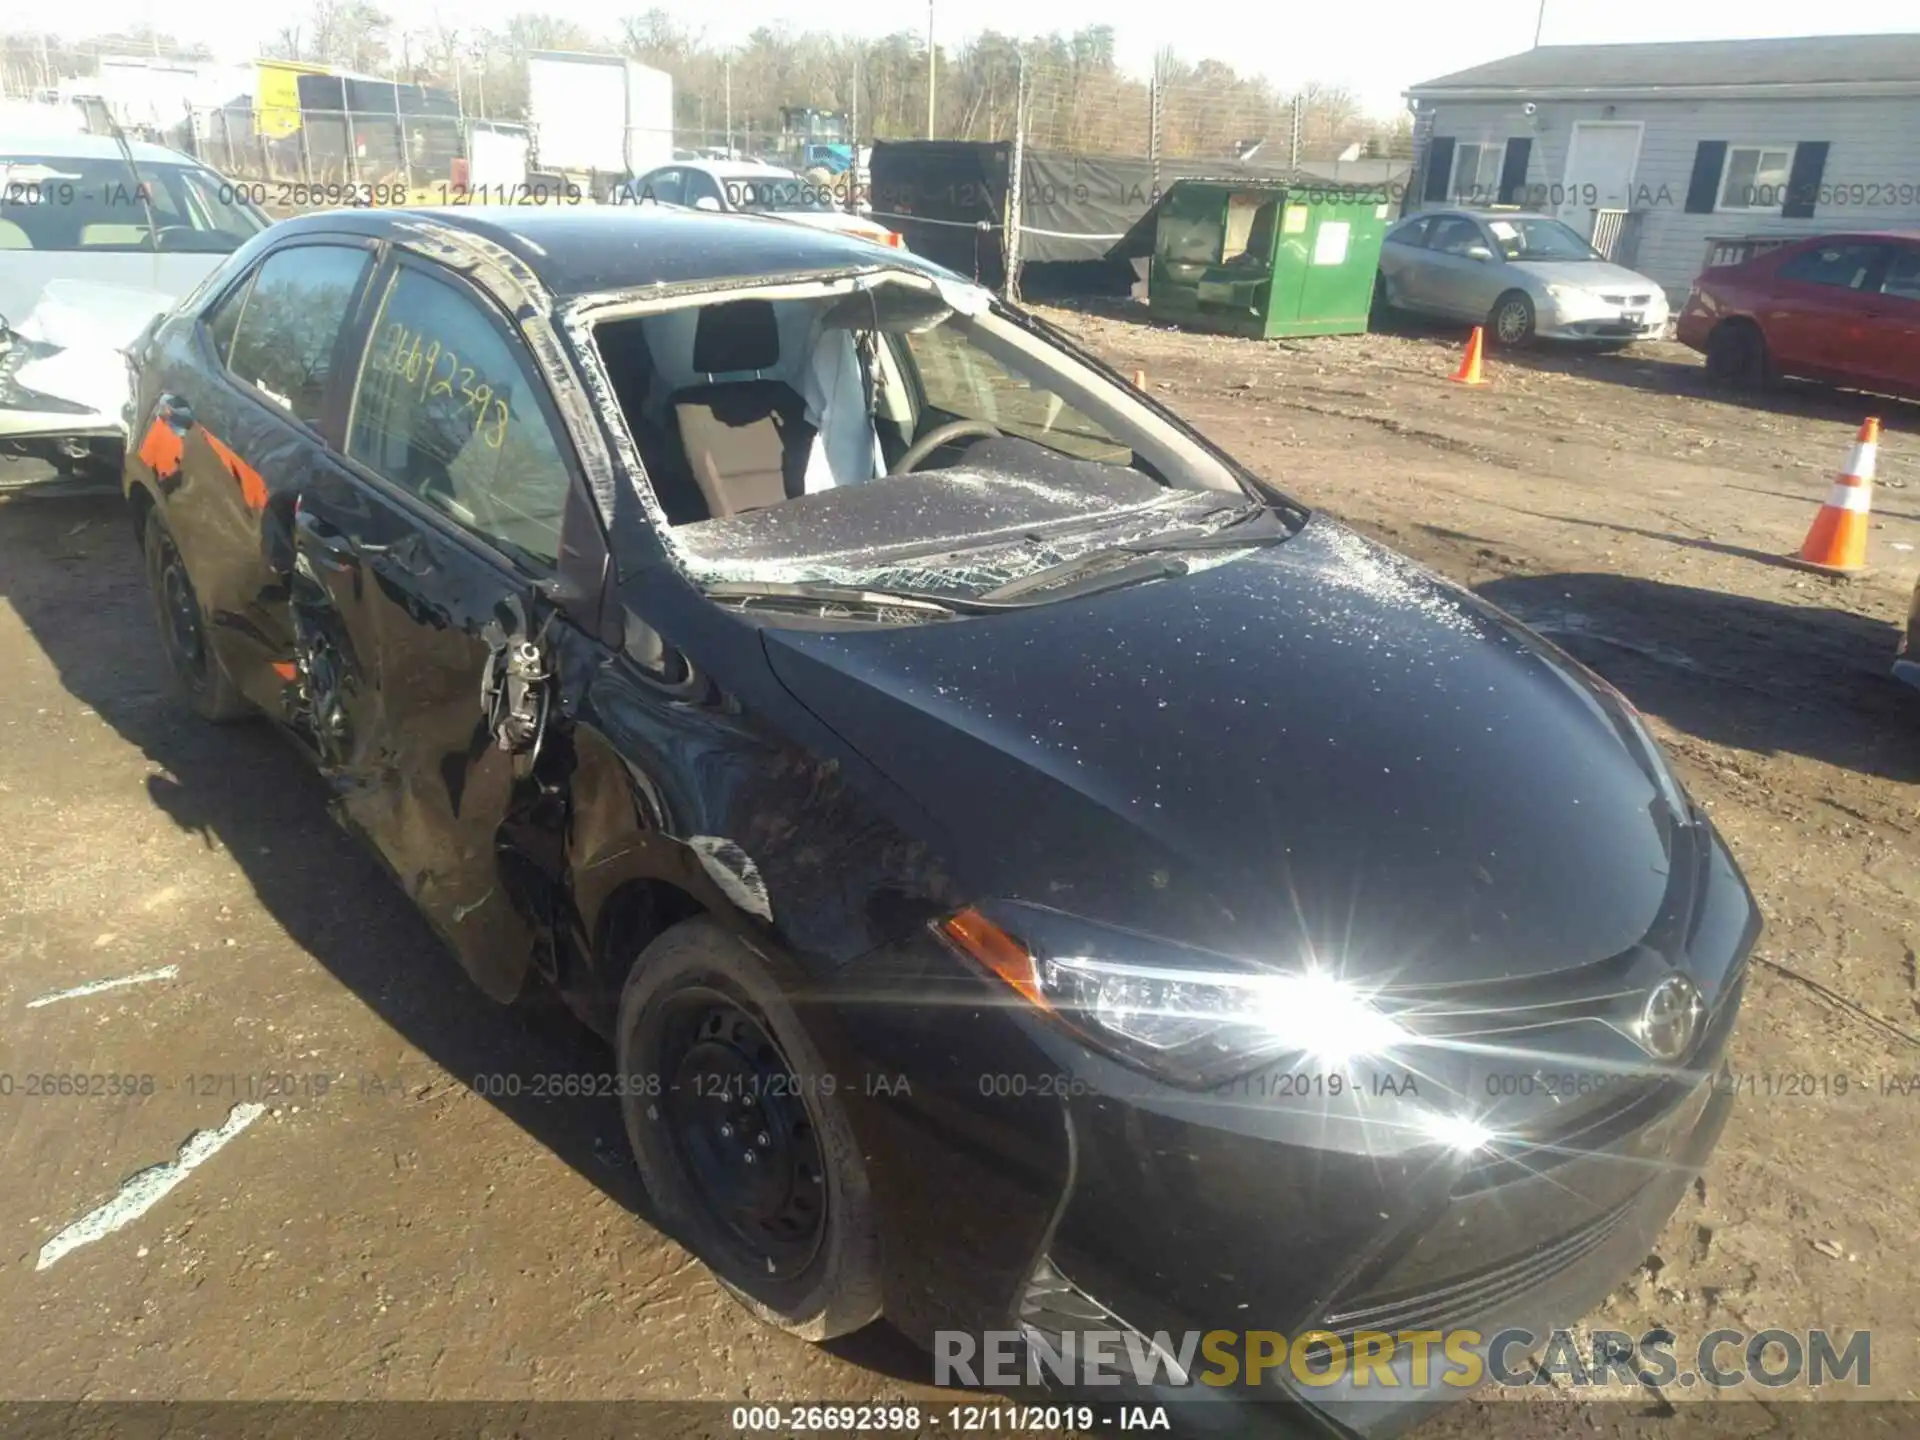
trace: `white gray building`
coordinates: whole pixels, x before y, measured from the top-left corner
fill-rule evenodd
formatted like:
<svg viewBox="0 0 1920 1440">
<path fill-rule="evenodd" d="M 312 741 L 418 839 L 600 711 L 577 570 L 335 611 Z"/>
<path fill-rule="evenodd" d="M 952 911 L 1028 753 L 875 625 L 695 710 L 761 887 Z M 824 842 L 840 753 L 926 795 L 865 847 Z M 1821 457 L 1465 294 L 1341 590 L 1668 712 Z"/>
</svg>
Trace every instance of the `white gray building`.
<svg viewBox="0 0 1920 1440">
<path fill-rule="evenodd" d="M 1651 276 L 1678 302 L 1706 263 L 1725 263 L 1796 236 L 1857 229 L 1920 228 L 1920 34 L 1539 48 L 1415 85 L 1406 92 L 1415 109 L 1416 167 L 1406 210 L 1446 204 L 1515 204 L 1557 215 L 1614 258 Z"/>
</svg>

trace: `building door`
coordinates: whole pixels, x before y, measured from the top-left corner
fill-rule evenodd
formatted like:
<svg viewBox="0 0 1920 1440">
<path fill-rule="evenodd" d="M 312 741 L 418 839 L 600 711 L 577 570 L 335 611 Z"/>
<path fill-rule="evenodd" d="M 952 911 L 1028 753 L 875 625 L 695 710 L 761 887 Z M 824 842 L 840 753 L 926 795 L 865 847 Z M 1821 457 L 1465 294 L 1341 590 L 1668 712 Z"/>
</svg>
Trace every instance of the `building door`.
<svg viewBox="0 0 1920 1440">
<path fill-rule="evenodd" d="M 1644 128 L 1639 122 L 1575 122 L 1571 132 L 1563 190 L 1556 216 L 1584 237 L 1592 240 L 1598 210 L 1632 210 L 1633 184 Z"/>
</svg>

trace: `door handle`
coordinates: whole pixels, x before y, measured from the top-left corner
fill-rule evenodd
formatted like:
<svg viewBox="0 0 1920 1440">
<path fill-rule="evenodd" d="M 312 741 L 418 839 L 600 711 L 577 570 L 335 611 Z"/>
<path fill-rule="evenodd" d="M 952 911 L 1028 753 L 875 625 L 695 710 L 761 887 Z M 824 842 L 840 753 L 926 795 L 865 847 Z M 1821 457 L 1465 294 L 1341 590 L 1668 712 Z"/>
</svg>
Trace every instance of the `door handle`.
<svg viewBox="0 0 1920 1440">
<path fill-rule="evenodd" d="M 304 510 L 296 511 L 295 524 L 301 538 L 310 550 L 316 552 L 322 562 L 337 570 L 355 569 L 359 563 L 359 555 L 347 539 Z"/>
<path fill-rule="evenodd" d="M 416 532 L 410 532 L 388 545 L 367 544 L 360 547 L 360 552 L 371 557 L 386 557 L 408 574 L 421 575 L 433 570 L 432 558 Z"/>
<path fill-rule="evenodd" d="M 165 392 L 158 399 L 156 408 L 157 416 L 177 432 L 183 434 L 193 426 L 194 418 L 192 408 L 184 398 Z"/>
<path fill-rule="evenodd" d="M 409 574 L 419 575 L 429 573 L 433 568 L 432 558 L 416 532 L 409 531 L 390 544 L 352 541 L 306 511 L 297 513 L 296 522 L 302 534 L 325 562 L 338 569 L 356 568 L 365 560 L 387 558 Z"/>
</svg>

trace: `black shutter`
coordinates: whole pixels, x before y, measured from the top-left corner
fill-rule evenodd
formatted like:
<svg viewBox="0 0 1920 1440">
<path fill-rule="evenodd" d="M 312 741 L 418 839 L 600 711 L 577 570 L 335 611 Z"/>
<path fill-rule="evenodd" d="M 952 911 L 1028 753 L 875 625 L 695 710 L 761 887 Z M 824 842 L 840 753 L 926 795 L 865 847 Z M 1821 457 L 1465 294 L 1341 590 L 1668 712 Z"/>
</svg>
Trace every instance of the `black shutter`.
<svg viewBox="0 0 1920 1440">
<path fill-rule="evenodd" d="M 1456 142 L 1454 137 L 1435 137 L 1430 141 L 1427 156 L 1423 198 L 1428 201 L 1445 202 L 1448 198 L 1448 189 L 1454 161 Z"/>
<path fill-rule="evenodd" d="M 1710 214 L 1715 210 L 1728 147 L 1726 141 L 1701 141 L 1698 145 L 1684 208 L 1685 213 Z"/>
<path fill-rule="evenodd" d="M 1800 142 L 1795 151 L 1782 212 L 1783 218 L 1811 218 L 1815 212 L 1815 205 L 1829 149 L 1829 142 Z"/>
<path fill-rule="evenodd" d="M 1517 203 L 1525 188 L 1531 145 L 1531 138 L 1521 137 L 1507 139 L 1497 202 L 1504 205 Z"/>
</svg>

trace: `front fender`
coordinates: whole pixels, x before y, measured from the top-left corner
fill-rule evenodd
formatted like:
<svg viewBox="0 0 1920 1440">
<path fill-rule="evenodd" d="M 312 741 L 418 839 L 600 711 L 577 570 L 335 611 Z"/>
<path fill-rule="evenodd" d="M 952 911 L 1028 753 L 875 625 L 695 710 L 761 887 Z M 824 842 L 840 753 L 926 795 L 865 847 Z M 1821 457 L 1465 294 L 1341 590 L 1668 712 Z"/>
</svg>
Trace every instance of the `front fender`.
<svg viewBox="0 0 1920 1440">
<path fill-rule="evenodd" d="M 585 962 L 561 983 L 572 1007 L 595 1028 L 609 1034 L 628 967 L 647 941 L 667 925 L 696 912 L 713 916 L 751 945 L 776 950 L 817 979 L 965 904 L 942 865 L 933 827 L 895 788 L 802 710 L 763 719 L 712 696 L 701 702 L 666 698 L 616 661 L 604 666 L 574 724 L 567 876 L 574 953 Z"/>
</svg>

